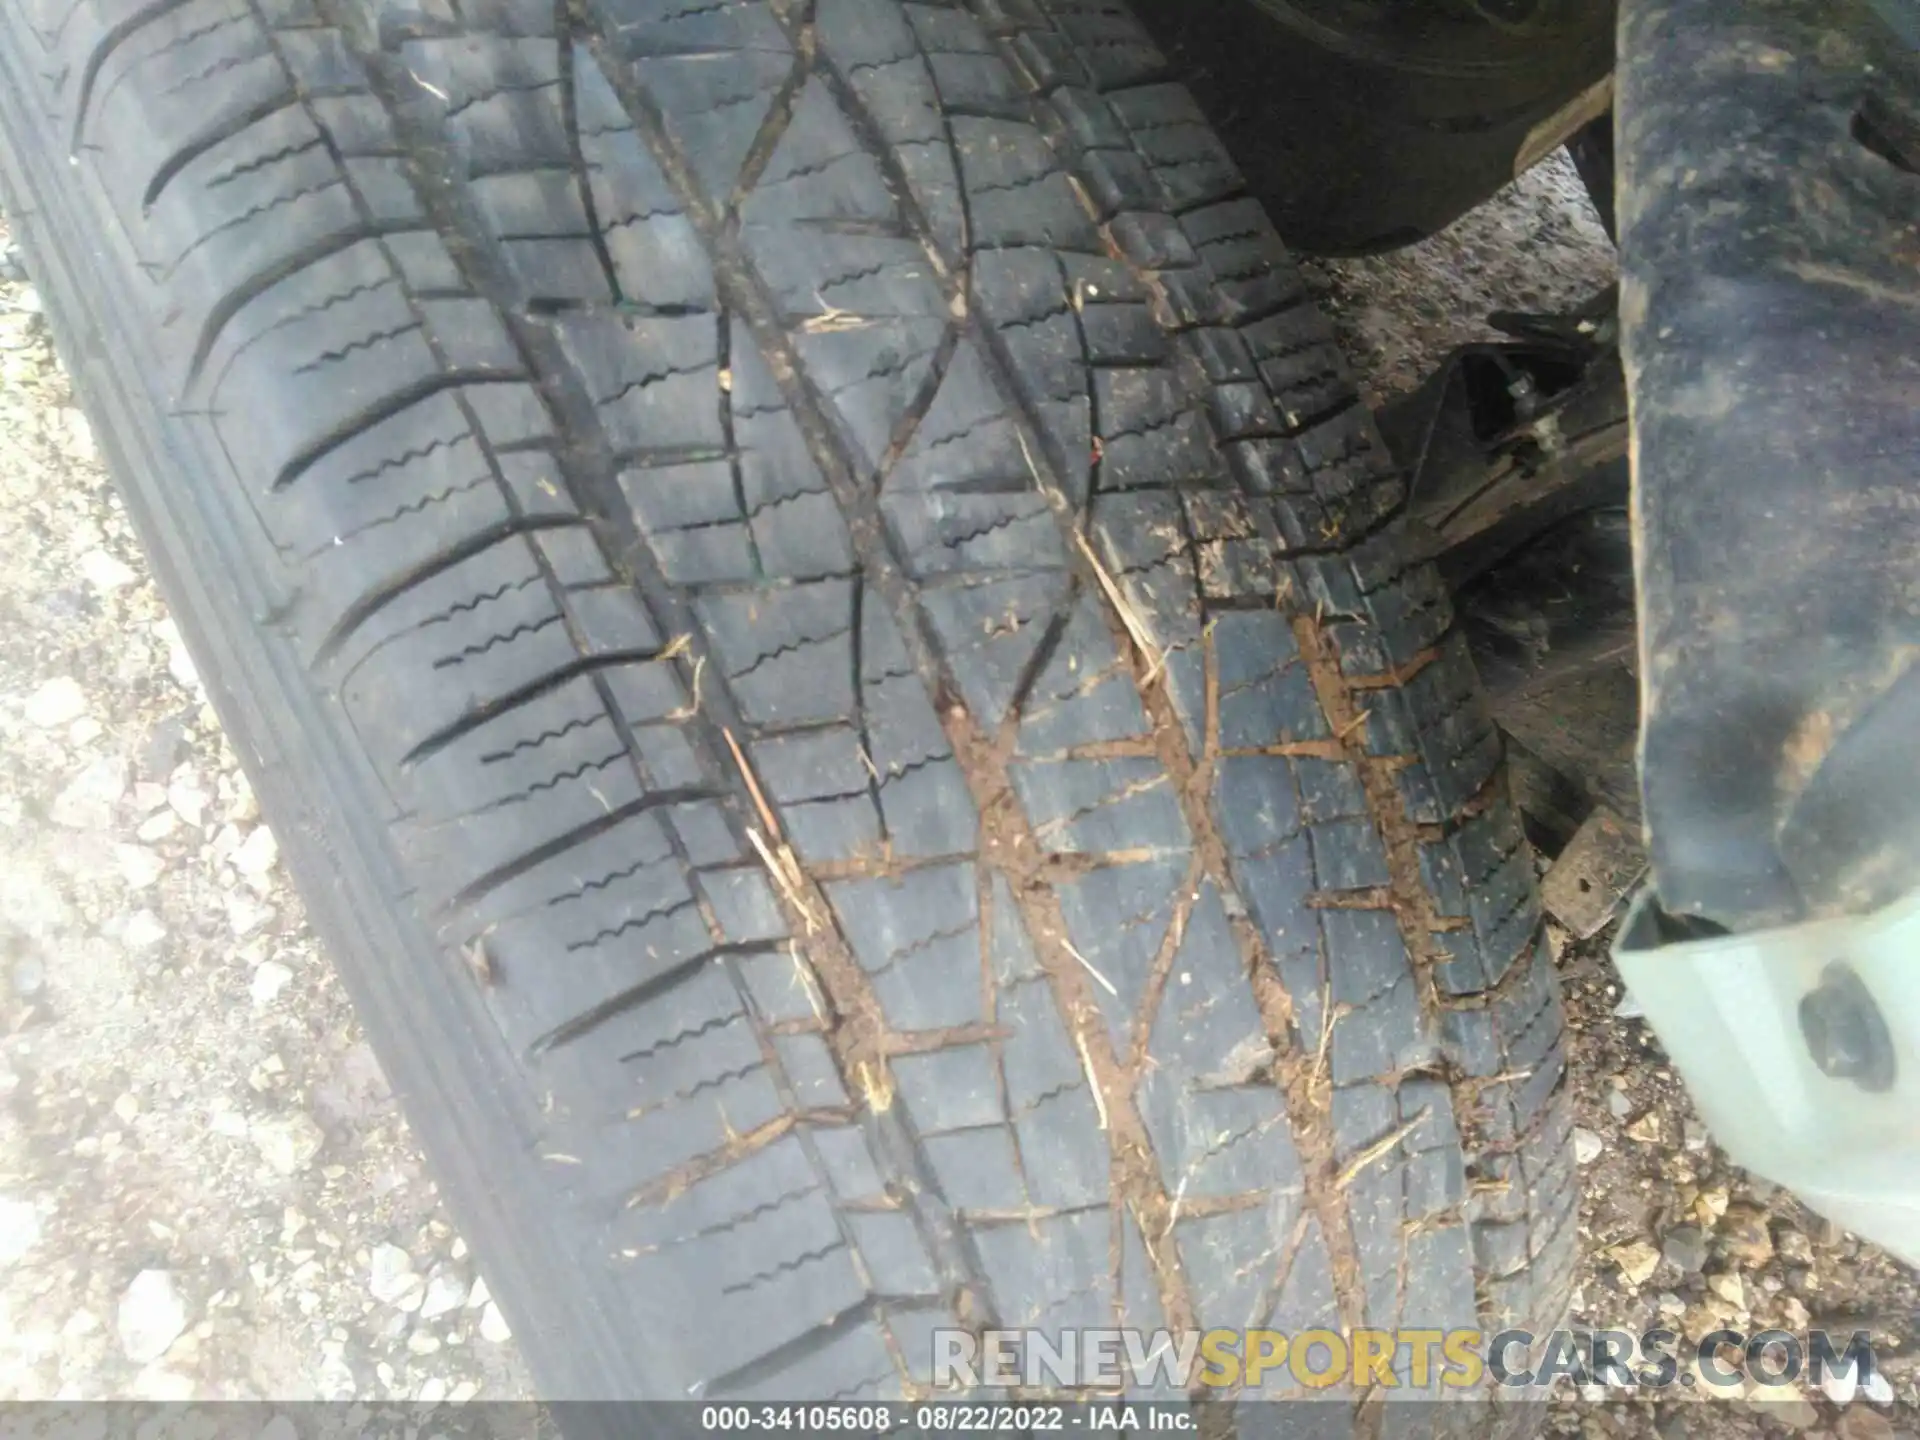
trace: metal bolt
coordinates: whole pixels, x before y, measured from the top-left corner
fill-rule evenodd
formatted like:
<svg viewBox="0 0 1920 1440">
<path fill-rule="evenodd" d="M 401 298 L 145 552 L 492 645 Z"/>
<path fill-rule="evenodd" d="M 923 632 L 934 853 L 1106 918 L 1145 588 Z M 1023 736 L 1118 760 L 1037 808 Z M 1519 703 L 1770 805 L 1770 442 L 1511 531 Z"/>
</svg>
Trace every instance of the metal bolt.
<svg viewBox="0 0 1920 1440">
<path fill-rule="evenodd" d="M 1897 1059 L 1888 1027 L 1870 991 L 1850 967 L 1837 962 L 1826 967 L 1820 985 L 1802 998 L 1799 1008 L 1800 1028 L 1814 1063 L 1828 1078 L 1850 1081 L 1868 1093 L 1884 1093 L 1892 1088 L 1897 1074 Z"/>
</svg>

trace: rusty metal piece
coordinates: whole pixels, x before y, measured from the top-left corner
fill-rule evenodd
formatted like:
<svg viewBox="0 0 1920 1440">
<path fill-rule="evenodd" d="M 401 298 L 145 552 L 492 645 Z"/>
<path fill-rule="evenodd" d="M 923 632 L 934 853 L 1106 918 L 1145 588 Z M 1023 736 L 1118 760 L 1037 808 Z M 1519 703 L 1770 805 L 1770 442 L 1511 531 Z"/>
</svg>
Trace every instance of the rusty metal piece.
<svg viewBox="0 0 1920 1440">
<path fill-rule="evenodd" d="M 1606 806 L 1597 806 L 1589 815 L 1541 882 L 1541 899 L 1546 910 L 1578 939 L 1585 940 L 1600 932 L 1621 910 L 1645 876 L 1648 864 L 1646 852 L 1634 825 Z"/>
</svg>

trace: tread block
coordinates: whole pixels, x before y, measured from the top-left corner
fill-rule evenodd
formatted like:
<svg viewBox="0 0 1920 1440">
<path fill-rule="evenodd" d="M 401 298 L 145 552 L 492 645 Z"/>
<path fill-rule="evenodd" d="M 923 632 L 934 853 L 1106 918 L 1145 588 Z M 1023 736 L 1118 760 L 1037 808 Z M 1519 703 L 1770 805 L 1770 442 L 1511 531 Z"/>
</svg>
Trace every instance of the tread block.
<svg viewBox="0 0 1920 1440">
<path fill-rule="evenodd" d="M 966 241 L 958 173 L 946 144 L 941 102 L 908 15 L 916 13 L 882 0 L 823 0 L 816 9 L 815 30 L 821 50 L 862 103 L 862 107 L 888 145 L 906 178 L 908 190 L 946 258 L 956 259 L 964 252 Z"/>
<path fill-rule="evenodd" d="M 552 325 L 586 386 L 608 440 L 617 452 L 666 452 L 725 453 L 726 439 L 721 421 L 720 325 L 713 315 L 650 316 L 628 313 L 575 313 L 556 316 Z"/>
<path fill-rule="evenodd" d="M 750 332 L 735 319 L 730 334 L 731 386 L 727 393 L 736 452 L 737 482 L 760 572 L 770 578 L 812 579 L 851 573 L 855 567 L 846 523 L 792 414 Z"/>
<path fill-rule="evenodd" d="M 1017 747 L 1022 755 L 1044 756 L 1080 745 L 1147 736 L 1150 727 L 1130 668 L 1123 663 L 1099 603 L 1084 591 L 1078 598 L 1045 665 L 1022 705 Z"/>
<path fill-rule="evenodd" d="M 1297 644 L 1286 618 L 1277 612 L 1229 611 L 1215 620 L 1212 643 L 1219 684 L 1219 741 L 1224 749 L 1243 749 L 1328 739 L 1332 737 L 1309 672 L 1299 662 Z"/>
<path fill-rule="evenodd" d="M 1106 1020 L 1116 1054 L 1131 1048 L 1133 1028 L 1143 1006 L 1155 961 L 1169 933 L 1187 871 L 1185 857 L 1102 868 L 1056 886 L 1063 920 L 1073 949 L 1096 980 L 1092 992 Z"/>
<path fill-rule="evenodd" d="M 1263 1299 L 1274 1278 L 1296 1219 L 1283 1204 L 1200 1216 L 1182 1216 L 1174 1226 L 1173 1239 L 1193 1293 L 1202 1326 L 1246 1328 L 1259 1323 Z"/>
<path fill-rule="evenodd" d="M 596 56 L 583 46 L 575 46 L 572 56 L 580 163 L 622 295 L 653 306 L 707 309 L 716 306 L 710 261 L 694 227 L 651 151 L 641 142 Z"/>
<path fill-rule="evenodd" d="M 923 1147 L 928 1164 L 947 1204 L 961 1212 L 1002 1212 L 1019 1211 L 1028 1203 L 1014 1133 L 1005 1125 L 952 1131 L 923 1138 Z"/>
<path fill-rule="evenodd" d="M 788 1400 L 817 1395 L 828 1401 L 899 1400 L 906 1395 L 893 1356 L 887 1326 L 869 1322 L 830 1336 L 824 1348 L 810 1348 L 789 1366 L 774 1369 L 763 1378 L 710 1393 L 745 1400 Z M 931 1344 L 924 1351 L 931 1354 Z"/>
<path fill-rule="evenodd" d="M 1004 721 L 1045 638 L 1049 623 L 1067 597 L 1071 582 L 1065 572 L 1046 572 L 923 591 L 920 606 L 965 702 L 978 725 L 990 734 Z"/>
<path fill-rule="evenodd" d="M 792 115 L 741 212 L 745 224 L 770 229 L 825 222 L 865 222 L 887 226 L 897 221 L 896 208 L 877 159 L 862 148 L 824 81 L 814 77 L 806 82 L 795 100 Z"/>
<path fill-rule="evenodd" d="M 1149 1052 L 1157 1062 L 1140 1085 L 1140 1105 L 1168 1193 L 1198 1199 L 1262 1190 L 1298 1198 L 1305 1178 L 1289 1132 L 1284 1099 L 1270 1074 L 1272 1055 L 1238 959 L 1218 890 L 1209 883 L 1193 908 L 1152 1028 Z"/>
<path fill-rule="evenodd" d="M 1094 403 L 1101 444 L 1096 484 L 1100 490 L 1119 490 L 1145 485 L 1158 487 L 1215 483 L 1221 472 L 1203 417 L 1180 392 L 1171 373 L 1163 368 L 1099 370 L 1094 376 Z"/>
<path fill-rule="evenodd" d="M 996 119 L 968 114 L 949 117 L 971 225 L 971 239 L 977 248 L 993 249 L 1032 245 L 1067 250 L 1097 251 L 1099 244 L 1098 229 L 1038 128 L 1025 121 Z"/>
<path fill-rule="evenodd" d="M 1010 355 L 1010 379 L 1022 398 L 1036 412 L 1048 458 L 1062 478 L 1063 489 L 1076 504 L 1083 501 L 1091 483 L 1093 452 L 1092 410 L 1085 355 L 1063 267 L 1057 257 L 1045 248 L 988 250 L 975 256 L 972 267 L 972 303 L 995 328 L 997 342 Z"/>
<path fill-rule="evenodd" d="M 1354 1083 L 1391 1071 L 1411 1069 L 1434 1058 L 1438 1047 L 1421 1013 L 1411 961 L 1391 910 L 1324 910 L 1319 918 L 1327 949 L 1331 997 L 1335 1005 L 1347 1008 L 1334 1019 L 1329 1053 L 1330 1071 L 1335 1086 Z"/>
<path fill-rule="evenodd" d="M 897 629 L 882 607 L 868 605 L 862 609 L 860 697 L 863 742 L 874 771 L 885 834 L 896 855 L 906 858 L 955 854 L 972 849 L 978 839 L 978 812 L 924 687 L 909 661 Z"/>
<path fill-rule="evenodd" d="M 800 857 L 807 861 L 844 860 L 879 850 L 881 831 L 868 765 L 857 732 L 849 725 L 764 740 L 752 746 L 752 762 L 769 799 L 780 808 L 786 836 Z"/>
<path fill-rule="evenodd" d="M 999 1127 L 1004 1121 L 998 1079 L 990 1050 L 984 1044 L 972 1044 L 926 1053 L 904 1055 L 893 1060 L 893 1069 L 903 1101 L 924 1139 L 956 1132 L 967 1132 Z"/>
<path fill-rule="evenodd" d="M 768 730 L 853 718 L 855 711 L 853 664 L 853 584 L 838 579 L 805 584 L 702 595 L 694 607 L 730 688 L 748 724 Z"/>
<path fill-rule="evenodd" d="M 94 13 L 128 10 L 119 23 L 130 23 L 142 11 L 150 18 L 123 33 L 123 39 L 88 58 L 83 72 L 87 112 L 77 118 L 76 133 L 83 143 L 99 146 L 103 137 L 115 137 L 116 161 L 109 185 L 117 208 L 131 222 L 193 157 L 245 129 L 250 119 L 293 97 L 284 71 L 266 32 L 255 18 L 227 0 L 196 0 L 186 5 L 102 6 Z"/>
<path fill-rule="evenodd" d="M 1027 761 L 1011 766 L 1011 778 L 1034 827 L 1034 838 L 1043 848 L 1062 853 L 1095 854 L 1143 849 L 1184 853 L 1189 843 L 1188 832 L 1164 768 L 1156 760 L 1125 757 L 1107 760 Z"/>
<path fill-rule="evenodd" d="M 1000 1224 L 976 1227 L 972 1235 L 988 1278 L 1000 1302 L 1002 1323 L 1017 1328 L 1042 1328 L 1052 1333 L 1064 1328 L 1112 1326 L 1116 1303 L 1107 1260 L 1111 1220 L 1105 1206 L 1080 1212 L 1039 1217 L 1023 1224 Z"/>
<path fill-rule="evenodd" d="M 981 947 L 975 873 L 972 865 L 948 865 L 910 871 L 898 878 L 836 882 L 827 887 L 828 897 L 860 965 L 867 974 L 891 1025 L 899 1032 L 926 1031 L 971 1024 L 983 1019 Z"/>
</svg>

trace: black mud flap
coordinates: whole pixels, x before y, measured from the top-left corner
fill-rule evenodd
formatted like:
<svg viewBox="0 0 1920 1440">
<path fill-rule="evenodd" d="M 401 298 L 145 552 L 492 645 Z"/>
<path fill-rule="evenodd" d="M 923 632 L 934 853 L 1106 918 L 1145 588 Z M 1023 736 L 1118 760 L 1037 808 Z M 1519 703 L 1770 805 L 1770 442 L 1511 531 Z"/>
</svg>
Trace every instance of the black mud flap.
<svg viewBox="0 0 1920 1440">
<path fill-rule="evenodd" d="M 1635 429 L 1635 545 L 1641 616 L 1642 784 L 1656 890 L 1664 910 L 1740 933 L 1811 917 L 1863 913 L 1920 884 L 1920 172 L 1920 67 L 1888 16 L 1914 0 L 1627 0 L 1622 6 L 1618 145 L 1622 340 Z"/>
</svg>

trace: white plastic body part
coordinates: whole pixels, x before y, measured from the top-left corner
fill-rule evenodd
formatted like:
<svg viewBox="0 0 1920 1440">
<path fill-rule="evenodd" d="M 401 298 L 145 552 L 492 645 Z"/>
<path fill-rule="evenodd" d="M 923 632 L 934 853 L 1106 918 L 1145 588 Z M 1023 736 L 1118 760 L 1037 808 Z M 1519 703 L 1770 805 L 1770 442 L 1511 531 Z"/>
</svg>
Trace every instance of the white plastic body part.
<svg viewBox="0 0 1920 1440">
<path fill-rule="evenodd" d="M 1912 1263 L 1920 1264 L 1920 891 L 1865 918 L 1819 921 L 1758 934 L 1659 943 L 1644 920 L 1653 898 L 1644 891 L 1616 942 L 1615 959 L 1622 977 L 1674 1061 L 1715 1139 L 1740 1165 L 1791 1190 L 1834 1222 Z M 1893 1044 L 1896 1066 L 1892 1088 L 1876 1093 L 1821 1072 L 1800 1026 L 1800 1004 L 1836 962 L 1851 968 L 1875 1003 Z"/>
</svg>

